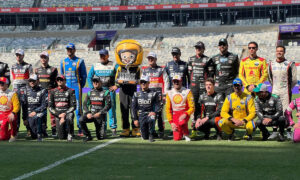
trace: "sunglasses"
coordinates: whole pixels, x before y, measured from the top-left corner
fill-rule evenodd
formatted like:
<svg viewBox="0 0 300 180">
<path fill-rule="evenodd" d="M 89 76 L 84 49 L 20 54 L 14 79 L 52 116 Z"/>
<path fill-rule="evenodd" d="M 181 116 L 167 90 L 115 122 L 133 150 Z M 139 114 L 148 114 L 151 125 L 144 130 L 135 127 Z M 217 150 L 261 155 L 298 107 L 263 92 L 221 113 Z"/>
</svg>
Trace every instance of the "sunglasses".
<svg viewBox="0 0 300 180">
<path fill-rule="evenodd" d="M 100 81 L 98 80 L 94 80 L 91 82 L 96 83 L 100 83 Z"/>
<path fill-rule="evenodd" d="M 140 81 L 140 84 L 147 84 L 149 82 L 145 81 L 141 80 L 143 81 Z"/>
<path fill-rule="evenodd" d="M 64 81 L 64 79 L 62 78 L 57 78 L 57 81 Z"/>
<path fill-rule="evenodd" d="M 228 45 L 224 43 L 220 43 L 219 46 L 226 46 Z"/>
<path fill-rule="evenodd" d="M 43 59 L 47 59 L 47 56 L 39 56 Z"/>
<path fill-rule="evenodd" d="M 33 83 L 37 82 L 35 81 L 37 80 L 29 79 L 28 82 Z"/>
<path fill-rule="evenodd" d="M 178 56 L 180 54 L 176 53 L 172 53 L 172 56 Z"/>
<path fill-rule="evenodd" d="M 4 86 L 5 83 L 4 82 L 0 82 L 0 85 L 3 86 Z"/>
<path fill-rule="evenodd" d="M 236 88 L 238 88 L 242 86 L 238 84 L 234 84 L 236 85 L 232 85 Z"/>
<path fill-rule="evenodd" d="M 248 47 L 249 51 L 251 49 L 256 49 L 256 47 Z"/>
</svg>

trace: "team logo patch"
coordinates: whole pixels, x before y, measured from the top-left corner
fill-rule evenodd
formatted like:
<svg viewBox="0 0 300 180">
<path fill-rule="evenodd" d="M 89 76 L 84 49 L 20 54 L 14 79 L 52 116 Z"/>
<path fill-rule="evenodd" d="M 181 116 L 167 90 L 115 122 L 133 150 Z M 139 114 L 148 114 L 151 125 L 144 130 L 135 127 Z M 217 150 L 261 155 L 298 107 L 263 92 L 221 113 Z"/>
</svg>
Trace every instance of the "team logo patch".
<svg viewBox="0 0 300 180">
<path fill-rule="evenodd" d="M 73 62 L 72 65 L 73 66 L 75 67 L 77 63 L 75 62 Z"/>
<path fill-rule="evenodd" d="M 222 58 L 224 57 L 220 58 L 220 62 L 223 63 L 228 61 L 228 58 Z"/>
<path fill-rule="evenodd" d="M 5 96 L 1 96 L 0 99 L 0 104 L 2 105 L 6 105 L 8 101 L 8 98 Z"/>
<path fill-rule="evenodd" d="M 270 106 L 274 106 L 274 101 L 273 100 L 269 102 Z"/>
<path fill-rule="evenodd" d="M 69 71 L 73 70 L 71 69 L 73 68 L 69 68 Z"/>
<path fill-rule="evenodd" d="M 244 102 L 246 101 L 242 100 L 240 102 L 242 105 L 246 103 Z"/>
<path fill-rule="evenodd" d="M 173 102 L 176 104 L 180 104 L 183 100 L 183 99 L 182 95 L 178 94 L 176 94 L 173 98 Z"/>
<path fill-rule="evenodd" d="M 221 65 L 219 63 L 217 66 L 217 70 L 220 71 L 221 67 Z"/>
<path fill-rule="evenodd" d="M 48 69 L 47 72 L 49 75 L 51 73 L 51 69 Z"/>
<path fill-rule="evenodd" d="M 69 65 L 69 62 L 65 62 L 65 65 Z"/>
<path fill-rule="evenodd" d="M 227 62 L 231 64 L 232 62 L 232 60 L 230 60 Z"/>
<path fill-rule="evenodd" d="M 255 62 L 254 64 L 255 66 L 259 66 L 259 62 Z"/>
</svg>

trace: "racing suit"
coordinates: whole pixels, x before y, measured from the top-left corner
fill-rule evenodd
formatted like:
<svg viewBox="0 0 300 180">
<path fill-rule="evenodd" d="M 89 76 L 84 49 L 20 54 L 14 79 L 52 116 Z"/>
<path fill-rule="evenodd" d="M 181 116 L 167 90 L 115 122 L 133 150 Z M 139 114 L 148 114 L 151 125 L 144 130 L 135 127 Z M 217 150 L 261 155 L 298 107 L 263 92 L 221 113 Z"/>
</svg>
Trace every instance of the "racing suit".
<svg viewBox="0 0 300 180">
<path fill-rule="evenodd" d="M 256 122 L 256 126 L 262 131 L 263 137 L 268 136 L 269 134 L 268 129 L 267 131 L 266 126 L 279 126 L 280 132 L 283 136 L 285 125 L 285 118 L 283 115 L 282 109 L 282 105 L 279 97 L 276 95 L 269 93 L 269 95 L 265 98 L 267 99 L 261 99 L 258 97 L 255 98 L 255 105 L 256 113 L 258 117 L 258 119 Z M 264 118 L 268 118 L 272 119 L 271 123 L 267 124 L 269 125 L 264 125 L 263 122 Z"/>
<path fill-rule="evenodd" d="M 196 55 L 191 57 L 190 57 L 188 61 L 188 67 L 190 78 L 191 83 L 190 87 L 193 94 L 195 107 L 194 117 L 192 125 L 193 130 L 195 130 L 194 125 L 196 121 L 199 114 L 200 105 L 199 104 L 198 99 L 199 101 L 199 96 L 205 92 L 205 80 L 209 77 L 214 77 L 214 73 L 212 64 L 212 60 L 208 57 L 204 55 L 200 57 Z"/>
<path fill-rule="evenodd" d="M 87 124 L 89 122 L 94 122 L 96 129 L 96 135 L 99 140 L 104 138 L 105 134 L 105 129 L 106 115 L 107 113 L 111 107 L 111 99 L 109 90 L 104 90 L 101 88 L 99 89 L 93 89 L 89 92 L 88 93 L 83 104 L 84 113 L 82 117 L 81 115 L 80 122 L 80 124 L 82 128 L 83 132 L 87 137 L 91 137 L 91 133 L 88 129 Z M 95 113 L 100 113 L 100 117 L 96 118 L 88 119 L 86 115 L 90 113 L 93 115 L 97 114 Z"/>
<path fill-rule="evenodd" d="M 300 98 L 295 98 L 297 99 L 292 100 L 285 112 L 286 119 L 288 120 L 288 126 L 292 126 L 296 123 L 293 120 L 292 116 L 292 112 L 295 108 L 298 114 L 300 111 Z M 300 117 L 298 117 L 298 123 L 300 123 Z"/>
<path fill-rule="evenodd" d="M 239 69 L 239 78 L 242 80 L 244 88 L 244 92 L 248 93 L 246 94 L 252 94 L 247 90 L 248 86 L 253 84 L 253 85 L 257 86 L 257 85 L 266 81 L 268 77 L 267 66 L 266 60 L 263 58 L 259 57 L 252 59 L 250 57 L 246 57 L 241 61 Z"/>
<path fill-rule="evenodd" d="M 149 139 L 149 136 L 154 136 L 155 128 L 155 116 L 149 116 L 149 112 L 153 112 L 157 113 L 161 109 L 161 105 L 162 105 L 160 96 L 159 92 L 152 91 L 150 89 L 143 91 L 135 92 L 133 97 L 131 107 L 132 111 L 132 116 L 134 120 L 138 120 L 140 125 L 141 133 L 143 139 Z"/>
<path fill-rule="evenodd" d="M 190 117 L 190 115 L 194 112 L 195 108 L 194 103 L 193 96 L 190 90 L 183 87 L 179 90 L 179 91 L 173 88 L 172 90 L 168 91 L 167 90 L 166 99 L 166 115 L 168 120 L 170 124 L 174 123 L 177 127 L 177 131 L 173 131 L 173 138 L 175 141 L 180 140 L 182 139 L 183 135 L 186 136 L 190 135 L 189 134 L 188 127 L 188 121 Z M 184 114 L 188 115 L 187 116 L 187 117 L 181 121 L 179 121 L 180 116 Z"/>
<path fill-rule="evenodd" d="M 58 137 L 61 139 L 66 139 L 68 134 L 74 134 L 74 121 L 73 123 L 74 116 L 74 112 L 76 108 L 76 99 L 75 92 L 74 90 L 67 87 L 62 88 L 58 87 L 50 91 L 49 104 L 48 103 L 50 113 L 52 113 L 56 118 L 56 125 L 58 132 Z M 59 115 L 63 113 L 64 113 L 66 114 L 64 123 L 60 123 L 60 120 Z"/>
<path fill-rule="evenodd" d="M 88 79 L 87 77 L 88 84 L 91 89 L 93 88 L 92 78 L 95 76 L 100 77 L 100 78 L 102 82 L 102 88 L 105 90 L 109 90 L 109 86 L 110 87 L 115 85 L 115 80 L 116 70 L 118 66 L 113 63 L 112 61 L 108 61 L 108 63 L 106 64 L 99 63 L 93 64 L 88 74 Z M 116 129 L 117 127 L 116 108 L 116 93 L 112 91 L 110 91 L 111 103 L 111 107 L 109 111 L 109 124 L 111 129 Z"/>
<path fill-rule="evenodd" d="M 48 91 L 38 86 L 35 87 L 30 87 L 26 89 L 22 97 L 23 99 L 24 105 L 23 103 L 24 114 L 28 122 L 30 127 L 31 136 L 33 139 L 37 139 L 37 135 L 42 135 L 42 132 L 46 130 L 46 125 L 42 123 L 47 122 L 47 115 L 48 95 Z M 33 112 L 37 113 L 36 114 L 36 115 L 32 117 L 29 117 L 29 114 Z"/>
<path fill-rule="evenodd" d="M 221 130 L 219 126 L 218 125 L 218 121 L 221 119 L 220 116 L 221 109 L 225 98 L 223 93 L 218 93 L 214 92 L 213 94 L 209 95 L 206 93 L 202 93 L 204 94 L 200 95 L 199 102 L 200 108 L 196 110 L 200 112 L 200 113 L 197 118 L 203 118 L 208 117 L 208 119 L 203 125 L 198 128 L 198 130 L 203 132 L 207 135 L 211 134 L 210 133 L 210 128 L 215 128 L 215 129 L 218 135 L 219 134 L 221 133 Z"/>
<path fill-rule="evenodd" d="M 24 94 L 24 92 L 28 86 L 28 80 L 31 73 L 32 75 L 33 71 L 32 65 L 27 63 L 23 61 L 21 64 L 17 63 L 13 65 L 12 64 L 11 73 L 13 89 L 18 95 L 22 109 L 22 117 L 24 121 L 24 111 L 23 106 L 24 102 L 22 101 L 20 97 Z M 20 114 L 21 116 L 20 110 L 17 115 L 17 128 L 19 131 L 20 123 Z M 29 125 L 27 125 L 26 128 L 29 132 Z"/>
<path fill-rule="evenodd" d="M 165 94 L 164 87 L 164 83 L 167 78 L 168 78 L 164 70 L 165 69 L 160 66 L 155 66 L 157 67 L 148 67 L 143 70 L 143 76 L 148 76 L 150 79 L 149 89 L 158 93 L 160 105 L 161 108 L 156 111 L 157 117 L 158 129 L 160 133 L 163 133 L 164 131 L 164 125 L 162 109 L 163 107 L 163 99 L 162 99 L 164 92 Z"/>
<path fill-rule="evenodd" d="M 57 68 L 53 67 L 48 65 L 47 67 L 42 67 L 42 66 L 36 69 L 35 68 L 35 73 L 38 77 L 39 79 L 39 83 L 40 87 L 44 88 L 44 89 L 48 90 L 48 99 L 50 95 L 50 90 L 55 88 L 57 87 L 56 78 L 58 74 L 58 72 Z M 55 129 L 56 125 L 55 118 L 50 112 L 50 116 L 51 126 L 52 130 Z M 47 118 L 45 119 L 46 121 L 44 122 L 42 122 L 47 129 Z"/>
<path fill-rule="evenodd" d="M 215 71 L 215 79 L 216 83 L 215 84 L 215 88 L 216 92 L 221 93 L 225 93 L 225 95 L 229 95 L 233 92 L 232 83 L 234 79 L 238 76 L 239 66 L 239 61 L 238 56 L 230 52 L 227 52 L 227 53 L 223 55 L 219 54 L 212 57 L 214 69 Z"/>
<path fill-rule="evenodd" d="M 234 130 L 234 129 L 238 128 L 242 129 L 246 129 L 247 135 L 252 135 L 254 128 L 255 130 L 255 125 L 254 121 L 253 121 L 256 116 L 254 101 L 253 97 L 252 96 L 245 93 L 244 92 L 239 96 L 234 92 L 226 97 L 221 110 L 221 115 L 222 119 L 218 122 L 219 127 L 221 127 L 224 132 L 229 135 L 233 134 Z M 231 118 L 234 118 L 245 122 L 246 123 L 242 126 L 235 126 L 233 122 L 232 123 Z"/>
<path fill-rule="evenodd" d="M 293 87 L 297 84 L 297 70 L 294 62 L 286 60 L 282 62 L 277 62 L 276 60 L 270 62 L 269 65 L 268 71 L 269 75 L 269 79 L 272 86 L 272 93 L 278 95 L 282 101 L 282 105 L 283 111 L 285 111 L 291 102 L 292 92 Z"/>
<path fill-rule="evenodd" d="M 8 65 L 8 64 L 1 62 L 0 63 L 0 77 L 6 77 L 9 81 L 10 83 L 10 69 Z"/>
<path fill-rule="evenodd" d="M 180 60 L 177 62 L 176 62 L 173 60 L 167 63 L 165 67 L 165 71 L 168 77 L 166 82 L 165 80 L 165 92 L 167 92 L 167 90 L 171 90 L 173 85 L 172 84 L 172 80 L 175 75 L 179 75 L 182 79 L 182 86 L 188 88 L 190 84 L 190 80 L 188 68 L 188 64 L 185 62 L 181 60 Z"/>
<path fill-rule="evenodd" d="M 61 74 L 65 76 L 66 78 L 66 86 L 75 90 L 76 102 L 76 112 L 77 126 L 79 129 L 79 133 L 81 133 L 81 130 L 79 122 L 80 117 L 82 113 L 82 88 L 85 86 L 87 75 L 85 64 L 84 60 L 75 56 L 71 59 L 68 57 L 61 61 L 60 68 Z"/>
<path fill-rule="evenodd" d="M 122 121 L 122 127 L 124 130 L 130 128 L 129 119 L 129 113 L 131 106 L 132 98 L 137 89 L 137 84 L 140 78 L 140 73 L 141 75 L 140 68 L 138 67 L 130 67 L 126 68 L 126 67 L 119 66 L 117 69 L 116 76 L 116 85 L 120 88 L 119 93 L 120 105 Z M 132 130 L 136 128 L 132 119 Z"/>
<path fill-rule="evenodd" d="M 5 91 L 0 90 L 0 140 L 7 140 L 12 136 L 16 136 L 17 134 L 17 123 L 16 118 L 15 119 L 11 122 L 9 122 L 8 115 L 12 112 L 14 113 L 15 117 L 16 117 L 16 115 L 19 111 L 20 109 L 20 105 L 18 97 L 16 93 L 8 89 Z M 9 131 L 9 127 L 10 125 L 11 129 Z"/>
</svg>

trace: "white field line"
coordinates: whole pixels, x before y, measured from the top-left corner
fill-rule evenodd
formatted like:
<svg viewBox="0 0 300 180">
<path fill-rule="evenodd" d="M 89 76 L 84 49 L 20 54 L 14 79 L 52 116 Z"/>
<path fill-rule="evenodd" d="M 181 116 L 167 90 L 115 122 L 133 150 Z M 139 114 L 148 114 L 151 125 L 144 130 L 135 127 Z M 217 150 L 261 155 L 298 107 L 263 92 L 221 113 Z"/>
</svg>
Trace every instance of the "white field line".
<svg viewBox="0 0 300 180">
<path fill-rule="evenodd" d="M 109 145 L 118 141 L 122 139 L 118 138 L 99 145 L 89 149 L 85 151 L 74 155 L 64 159 L 54 162 L 54 163 L 42 168 L 25 174 L 13 179 L 14 180 L 20 180 L 28 178 L 34 175 L 39 174 L 43 172 L 51 169 L 64 163 L 75 159 L 79 157 L 84 156 L 97 150 Z"/>
</svg>

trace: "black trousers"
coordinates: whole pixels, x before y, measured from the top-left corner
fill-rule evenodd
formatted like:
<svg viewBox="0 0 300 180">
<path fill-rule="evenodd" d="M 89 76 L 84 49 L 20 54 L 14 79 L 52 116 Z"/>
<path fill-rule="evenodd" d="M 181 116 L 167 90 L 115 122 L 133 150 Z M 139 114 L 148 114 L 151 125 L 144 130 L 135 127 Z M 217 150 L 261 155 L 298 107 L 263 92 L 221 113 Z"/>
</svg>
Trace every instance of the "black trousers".
<svg viewBox="0 0 300 180">
<path fill-rule="evenodd" d="M 277 126 L 279 127 L 279 131 L 282 135 L 284 133 L 284 129 L 286 124 L 286 120 L 284 116 L 282 116 L 277 119 L 272 120 L 268 125 L 264 125 L 263 123 L 263 119 L 259 119 L 255 122 L 257 127 L 262 131 L 263 135 L 265 135 L 269 134 L 269 133 L 266 127 L 273 126 Z"/>
<path fill-rule="evenodd" d="M 106 118 L 106 114 L 101 114 L 99 118 L 95 118 L 89 119 L 87 117 L 87 113 L 85 113 L 79 120 L 81 127 L 83 131 L 84 135 L 89 136 L 91 136 L 91 134 L 87 126 L 87 122 L 88 123 L 94 122 L 96 130 L 96 135 L 98 139 L 103 139 L 105 134 L 105 128 Z"/>
<path fill-rule="evenodd" d="M 38 134 L 42 134 L 42 123 L 43 119 L 46 119 L 44 118 L 48 116 L 45 115 L 41 117 L 36 116 L 32 117 L 28 117 L 28 121 L 30 129 L 31 135 L 32 138 L 35 139 L 36 139 Z"/>
<path fill-rule="evenodd" d="M 66 139 L 68 134 L 72 134 L 73 136 L 74 132 L 74 123 L 73 118 L 74 120 L 74 113 L 72 112 L 73 113 L 68 113 L 65 118 L 65 122 L 61 124 L 60 123 L 60 118 L 56 117 L 56 126 L 58 133 L 59 140 L 60 139 Z"/>
<path fill-rule="evenodd" d="M 199 88 L 194 87 L 190 89 L 192 90 L 191 91 L 193 95 L 194 99 L 195 108 L 194 115 L 194 119 L 192 121 L 192 130 L 196 130 L 195 125 L 196 120 L 197 122 L 197 118 L 201 110 L 200 104 L 198 103 L 199 99 L 199 97 L 203 91 L 200 91 Z"/>
<path fill-rule="evenodd" d="M 196 129 L 204 133 L 205 134 L 210 134 L 210 132 L 211 128 L 215 128 L 216 132 L 219 133 L 221 132 L 218 128 L 215 122 L 215 118 L 210 118 L 212 119 L 209 119 L 201 126 Z"/>
<path fill-rule="evenodd" d="M 129 115 L 129 114 L 131 110 L 131 106 L 133 95 L 136 90 L 137 89 L 133 89 L 121 87 L 119 92 L 120 106 L 121 114 L 122 124 L 122 128 L 124 129 L 128 129 L 130 128 Z M 137 127 L 134 124 L 133 120 L 131 120 L 131 123 L 132 129 Z"/>
<path fill-rule="evenodd" d="M 148 117 L 148 113 L 144 113 L 146 114 L 140 114 L 139 117 L 139 121 L 141 133 L 142 138 L 145 139 L 149 139 L 149 135 L 153 135 L 155 131 L 155 117 L 149 116 Z"/>
</svg>

